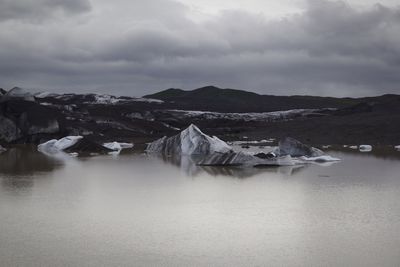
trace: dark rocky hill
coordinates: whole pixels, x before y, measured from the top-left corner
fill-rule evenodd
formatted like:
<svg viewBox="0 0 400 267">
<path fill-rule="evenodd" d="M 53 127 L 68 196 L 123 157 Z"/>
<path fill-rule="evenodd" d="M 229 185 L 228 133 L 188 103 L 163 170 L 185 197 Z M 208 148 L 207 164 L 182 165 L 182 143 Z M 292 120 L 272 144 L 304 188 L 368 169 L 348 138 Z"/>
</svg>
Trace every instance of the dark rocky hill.
<svg viewBox="0 0 400 267">
<path fill-rule="evenodd" d="M 325 108 L 329 107 L 334 108 L 340 108 L 359 103 L 360 99 L 348 98 L 318 97 L 314 96 L 285 96 L 261 95 L 251 92 L 233 89 L 222 89 L 212 86 L 208 86 L 190 91 L 186 91 L 179 89 L 169 89 L 153 94 L 144 97 L 162 100 L 175 107 L 181 109 L 204 110 L 208 111 L 229 112 L 265 112 L 295 109 L 308 109 Z"/>
<path fill-rule="evenodd" d="M 136 144 L 149 142 L 165 135 L 171 136 L 192 123 L 197 125 L 208 134 L 215 135 L 226 140 L 237 140 L 246 137 L 257 140 L 272 138 L 278 139 L 289 136 L 310 144 L 387 144 L 396 145 L 400 144 L 400 95 L 388 95 L 364 98 L 340 98 L 305 96 L 268 96 L 244 91 L 211 87 L 205 87 L 190 91 L 185 91 L 178 89 L 169 89 L 143 98 L 123 97 L 95 94 L 58 94 L 42 93 L 34 95 L 20 88 L 15 88 L 9 91 L 2 91 L 0 95 L 0 144 L 6 147 L 11 144 L 28 143 L 40 143 L 53 138 L 59 138 L 68 135 L 81 135 L 96 143 L 113 141 L 132 142 Z"/>
</svg>

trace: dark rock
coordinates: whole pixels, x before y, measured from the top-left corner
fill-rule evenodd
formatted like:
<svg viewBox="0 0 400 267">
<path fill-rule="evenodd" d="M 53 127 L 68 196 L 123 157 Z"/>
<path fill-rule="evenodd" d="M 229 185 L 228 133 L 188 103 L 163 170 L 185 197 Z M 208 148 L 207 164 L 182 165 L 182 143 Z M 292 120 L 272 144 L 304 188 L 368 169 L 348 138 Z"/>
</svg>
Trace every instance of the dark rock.
<svg viewBox="0 0 400 267">
<path fill-rule="evenodd" d="M 1 115 L 0 116 L 0 140 L 2 140 L 7 143 L 9 143 L 21 138 L 21 131 L 13 121 Z"/>
<path fill-rule="evenodd" d="M 35 99 L 33 95 L 29 92 L 24 89 L 18 87 L 14 87 L 14 88 L 4 94 L 0 100 L 2 102 L 3 102 L 15 99 L 27 101 L 35 101 Z"/>
<path fill-rule="evenodd" d="M 64 150 L 66 152 L 71 153 L 75 152 L 81 154 L 79 155 L 98 154 L 106 154 L 114 151 L 99 144 L 86 138 L 81 138 L 77 143 L 70 147 Z"/>
<path fill-rule="evenodd" d="M 14 142 L 25 143 L 30 143 L 41 138 L 38 136 L 49 135 L 59 135 L 61 130 L 60 120 L 62 122 L 62 117 L 60 113 L 53 108 L 41 105 L 35 102 L 16 99 L 0 102 L 0 141 L 8 143 Z"/>
<path fill-rule="evenodd" d="M 253 156 L 263 159 L 271 159 L 276 157 L 277 156 L 273 153 L 272 152 L 266 153 L 260 152 L 262 153 L 258 153 Z"/>
</svg>

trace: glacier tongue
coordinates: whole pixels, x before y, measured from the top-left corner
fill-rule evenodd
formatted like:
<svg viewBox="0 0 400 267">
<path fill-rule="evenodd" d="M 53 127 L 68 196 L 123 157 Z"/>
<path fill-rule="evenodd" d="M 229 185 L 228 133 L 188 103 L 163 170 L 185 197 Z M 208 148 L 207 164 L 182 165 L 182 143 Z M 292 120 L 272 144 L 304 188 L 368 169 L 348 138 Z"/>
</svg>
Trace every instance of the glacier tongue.
<svg viewBox="0 0 400 267">
<path fill-rule="evenodd" d="M 180 133 L 174 136 L 168 138 L 164 137 L 153 142 L 148 145 L 146 151 L 149 152 L 161 153 L 167 155 L 207 155 L 216 152 L 224 153 L 230 151 L 232 148 L 223 141 L 215 137 L 211 137 L 205 134 L 195 125 L 191 124 L 191 125 Z"/>
</svg>

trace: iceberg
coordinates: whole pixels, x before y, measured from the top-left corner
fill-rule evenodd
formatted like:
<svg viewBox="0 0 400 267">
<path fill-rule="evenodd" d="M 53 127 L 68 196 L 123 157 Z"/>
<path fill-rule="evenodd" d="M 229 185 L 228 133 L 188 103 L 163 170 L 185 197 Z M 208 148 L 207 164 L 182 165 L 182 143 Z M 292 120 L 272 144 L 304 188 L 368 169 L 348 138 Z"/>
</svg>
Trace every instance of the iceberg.
<svg viewBox="0 0 400 267">
<path fill-rule="evenodd" d="M 71 156 L 76 156 L 82 154 L 88 155 L 99 154 L 105 154 L 109 153 L 114 154 L 119 153 L 123 148 L 133 147 L 133 144 L 113 142 L 111 143 L 107 143 L 106 142 L 107 146 L 101 145 L 81 136 L 69 136 L 56 140 L 58 139 L 53 139 L 39 145 L 37 150 L 45 154 L 52 155 L 63 153 L 67 153 Z"/>
<path fill-rule="evenodd" d="M 114 142 L 110 142 L 108 143 L 104 143 L 103 146 L 114 151 L 110 152 L 109 153 L 109 154 L 118 155 L 124 149 L 128 149 L 133 147 L 134 145 L 131 143 L 126 143 Z"/>
<path fill-rule="evenodd" d="M 398 145 L 394 147 L 395 149 L 400 151 L 400 145 Z"/>
<path fill-rule="evenodd" d="M 282 156 L 289 155 L 293 157 L 299 157 L 303 156 L 310 157 L 319 157 L 324 155 L 326 154 L 322 151 L 316 148 L 308 146 L 293 138 L 287 137 L 279 142 L 279 146 L 275 151 L 276 154 Z"/>
<path fill-rule="evenodd" d="M 332 162 L 341 160 L 327 155 L 319 149 L 305 145 L 298 141 L 292 138 L 287 138 L 279 142 L 279 147 L 273 152 L 256 154 L 242 151 L 234 151 L 231 146 L 216 137 L 211 137 L 203 133 L 199 128 L 192 124 L 180 133 L 171 137 L 163 137 L 147 145 L 146 151 L 150 153 L 157 153 L 164 155 L 175 157 L 181 155 L 192 156 L 197 156 L 196 164 L 202 166 L 250 166 L 254 167 L 283 166 L 291 166 L 305 164 L 309 162 Z"/>
<path fill-rule="evenodd" d="M 58 139 L 53 139 L 46 142 L 38 145 L 38 151 L 45 153 L 52 154 L 60 152 L 67 149 L 72 146 L 76 144 L 79 140 L 83 138 L 82 136 L 68 136 L 57 140 Z"/>
<path fill-rule="evenodd" d="M 359 147 L 359 151 L 362 152 L 371 152 L 372 150 L 372 146 L 370 145 L 360 145 Z"/>
<path fill-rule="evenodd" d="M 319 149 L 312 147 L 306 145 L 295 139 L 289 137 L 284 139 L 279 142 L 279 147 L 273 152 L 277 155 L 281 156 L 289 155 L 293 157 L 297 158 L 304 163 L 313 162 L 320 163 L 331 162 L 335 162 L 340 161 L 340 159 L 329 156 Z"/>
<path fill-rule="evenodd" d="M 191 125 L 180 133 L 174 136 L 170 137 L 163 137 L 149 144 L 146 149 L 147 152 L 156 153 L 160 153 L 166 155 L 207 155 L 212 154 L 216 152 L 225 153 L 233 149 L 229 145 L 215 136 L 211 137 L 205 134 L 195 125 L 191 124 Z"/>
</svg>

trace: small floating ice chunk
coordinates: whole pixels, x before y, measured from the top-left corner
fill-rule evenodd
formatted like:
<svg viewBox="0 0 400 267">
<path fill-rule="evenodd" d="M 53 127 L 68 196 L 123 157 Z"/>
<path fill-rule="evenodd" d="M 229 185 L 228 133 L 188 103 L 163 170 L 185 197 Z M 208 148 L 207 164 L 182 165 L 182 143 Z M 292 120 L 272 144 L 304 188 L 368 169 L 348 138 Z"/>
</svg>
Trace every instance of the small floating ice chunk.
<svg viewBox="0 0 400 267">
<path fill-rule="evenodd" d="M 283 156 L 285 155 L 289 155 L 293 157 L 307 156 L 308 157 L 316 157 L 324 155 L 324 152 L 316 148 L 308 146 L 293 138 L 287 137 L 279 142 L 279 147 L 275 150 L 276 154 Z"/>
<path fill-rule="evenodd" d="M 134 146 L 132 143 L 128 143 L 112 142 L 108 142 L 110 143 L 105 143 L 102 145 L 112 150 L 120 150 L 124 149 L 131 148 Z"/>
<path fill-rule="evenodd" d="M 394 147 L 395 149 L 400 151 L 400 145 L 398 145 Z"/>
<path fill-rule="evenodd" d="M 304 156 L 299 159 L 306 161 L 319 162 L 332 162 L 339 161 L 342 159 L 331 157 L 333 156 L 326 155 L 322 155 L 324 156 L 310 157 L 306 157 Z"/>
<path fill-rule="evenodd" d="M 8 150 L 0 145 L 0 154 L 7 151 Z"/>
<path fill-rule="evenodd" d="M 370 145 L 360 145 L 359 147 L 359 151 L 364 152 L 371 152 L 372 150 L 372 146 Z"/>
<path fill-rule="evenodd" d="M 68 136 L 57 140 L 58 139 L 53 139 L 46 142 L 38 145 L 38 151 L 46 153 L 50 153 L 50 154 L 59 152 L 64 150 L 76 144 L 79 140 L 83 138 L 82 136 Z"/>
<path fill-rule="evenodd" d="M 351 146 L 348 148 L 353 149 L 357 149 L 359 147 L 357 146 L 353 145 L 355 146 Z"/>
<path fill-rule="evenodd" d="M 126 143 L 114 142 L 110 142 L 108 143 L 104 143 L 103 146 L 112 150 L 114 151 L 108 153 L 108 154 L 113 155 L 118 155 L 121 151 L 123 149 L 132 148 L 134 145 L 131 143 Z"/>
</svg>

